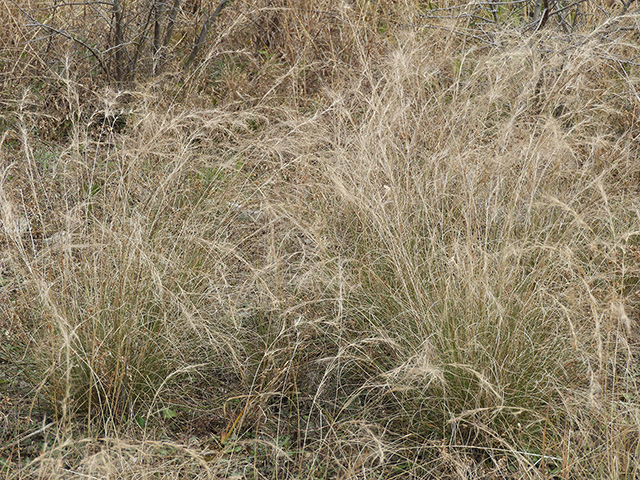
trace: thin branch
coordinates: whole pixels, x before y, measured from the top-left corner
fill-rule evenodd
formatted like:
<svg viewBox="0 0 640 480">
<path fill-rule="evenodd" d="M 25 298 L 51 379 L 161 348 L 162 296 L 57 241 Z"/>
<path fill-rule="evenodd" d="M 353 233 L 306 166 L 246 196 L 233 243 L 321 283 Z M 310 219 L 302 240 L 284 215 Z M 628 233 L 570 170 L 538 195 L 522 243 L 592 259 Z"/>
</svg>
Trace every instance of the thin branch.
<svg viewBox="0 0 640 480">
<path fill-rule="evenodd" d="M 436 25 L 424 24 L 395 24 L 396 27 L 403 28 L 424 28 L 435 29 L 440 30 L 474 39 L 484 43 L 491 46 L 496 46 L 495 42 L 489 39 L 485 39 L 476 35 L 462 31 Z"/>
<path fill-rule="evenodd" d="M 138 39 L 132 60 L 130 61 L 129 72 L 128 80 L 132 82 L 134 81 L 136 73 L 138 59 L 139 59 L 146 36 L 147 29 L 148 29 L 150 24 L 153 11 L 150 7 L 148 14 L 147 19 L 139 35 L 140 38 Z"/>
<path fill-rule="evenodd" d="M 55 422 L 52 422 L 31 433 L 0 448 L 0 452 L 4 451 L 17 445 L 26 440 L 43 432 L 53 426 Z"/>
<path fill-rule="evenodd" d="M 633 2 L 635 0 L 624 0 L 623 3 L 623 8 L 620 13 L 620 15 L 625 15 L 628 10 L 630 6 Z"/>
<path fill-rule="evenodd" d="M 555 10 L 549 14 L 549 16 L 553 16 L 554 15 L 559 14 L 575 6 L 590 0 L 577 0 L 568 5 L 557 10 Z"/>
<path fill-rule="evenodd" d="M 214 12 L 210 15 L 208 17 L 193 48 L 191 53 L 185 63 L 185 70 L 188 70 L 191 64 L 197 55 L 201 46 L 204 42 L 207 36 L 214 19 L 218 16 L 224 7 L 231 0 L 221 0 L 218 5 Z"/>
<path fill-rule="evenodd" d="M 89 45 L 65 31 L 57 29 L 49 25 L 44 24 L 39 22 L 32 18 L 31 19 L 32 24 L 27 24 L 27 26 L 43 28 L 53 33 L 57 34 L 66 38 L 80 45 L 90 52 L 91 54 L 98 62 L 103 71 L 108 74 L 108 70 L 100 56 L 99 52 Z"/>
<path fill-rule="evenodd" d="M 115 60 L 116 80 L 119 84 L 124 80 L 124 57 L 122 47 L 124 43 L 123 13 L 123 0 L 113 0 L 113 13 L 114 21 L 113 21 L 115 49 Z"/>
<path fill-rule="evenodd" d="M 111 6 L 112 4 L 111 2 L 103 1 L 95 0 L 97 1 L 78 2 L 74 2 L 60 3 L 52 7 L 45 7 L 35 10 L 48 10 L 52 8 L 57 8 L 71 6 L 83 6 L 100 5 Z"/>
<path fill-rule="evenodd" d="M 168 44 L 172 35 L 174 27 L 177 14 L 180 8 L 181 0 L 174 0 L 174 5 L 173 3 L 172 9 L 170 13 L 162 46 L 166 47 Z"/>
<path fill-rule="evenodd" d="M 39 22 L 25 10 L 13 0 L 9 0 L 32 22 L 26 26 L 39 27 L 69 39 L 85 48 L 98 62 L 103 71 L 108 75 L 108 71 L 98 52 L 86 43 L 63 30 L 60 30 L 48 25 Z"/>
</svg>

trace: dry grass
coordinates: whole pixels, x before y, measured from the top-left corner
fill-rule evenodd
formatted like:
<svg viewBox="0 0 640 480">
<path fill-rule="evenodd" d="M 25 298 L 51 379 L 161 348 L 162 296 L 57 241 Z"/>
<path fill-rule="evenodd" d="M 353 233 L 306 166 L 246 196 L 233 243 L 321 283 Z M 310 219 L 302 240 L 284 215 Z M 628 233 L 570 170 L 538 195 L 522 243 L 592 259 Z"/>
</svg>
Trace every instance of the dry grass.
<svg viewBox="0 0 640 480">
<path fill-rule="evenodd" d="M 457 6 L 452 19 L 422 2 L 276 2 L 236 0 L 224 10 L 210 43 L 188 74 L 178 68 L 196 28 L 186 8 L 161 75 L 143 61 L 138 84 L 116 86 L 59 36 L 44 40 L 24 24 L 16 4 L 3 3 L 4 51 L 0 149 L 0 335 L 0 387 L 0 468 L 5 478 L 474 478 L 634 478 L 640 475 L 640 427 L 639 372 L 640 192 L 637 12 L 617 18 L 604 5 L 586 4 L 568 34 L 555 19 L 535 34 L 525 26 L 529 11 L 514 4 L 497 20 L 479 6 Z M 61 26 L 84 28 L 88 39 L 101 23 L 84 23 L 79 11 L 56 17 Z M 20 3 L 22 10 L 38 12 L 35 4 Z"/>
</svg>

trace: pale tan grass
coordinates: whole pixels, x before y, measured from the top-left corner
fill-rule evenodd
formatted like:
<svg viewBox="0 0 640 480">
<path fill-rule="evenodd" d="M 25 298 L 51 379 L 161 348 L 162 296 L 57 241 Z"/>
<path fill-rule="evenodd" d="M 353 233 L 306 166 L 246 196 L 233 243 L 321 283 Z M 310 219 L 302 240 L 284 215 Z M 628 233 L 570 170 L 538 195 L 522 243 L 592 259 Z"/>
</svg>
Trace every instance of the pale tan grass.
<svg viewBox="0 0 640 480">
<path fill-rule="evenodd" d="M 425 7 L 418 2 L 268 3 L 235 1 L 220 19 L 220 35 L 189 75 L 170 74 L 130 90 L 107 87 L 86 91 L 70 59 L 48 88 L 71 115 L 54 147 L 42 141 L 56 116 L 32 110 L 43 104 L 38 89 L 16 96 L 3 120 L 12 129 L 2 144 L 1 243 L 10 258 L 14 300 L 24 311 L 23 332 L 33 344 L 22 360 L 39 378 L 34 390 L 56 423 L 56 434 L 42 439 L 42 452 L 28 463 L 13 454 L 7 477 L 121 476 L 217 478 L 249 474 L 270 478 L 500 478 L 512 473 L 520 478 L 603 478 L 638 474 L 638 284 L 639 280 L 637 67 L 625 61 L 638 53 L 630 16 L 567 37 L 549 27 L 533 36 L 516 28 L 491 31 L 491 43 L 443 30 L 406 28 Z"/>
</svg>

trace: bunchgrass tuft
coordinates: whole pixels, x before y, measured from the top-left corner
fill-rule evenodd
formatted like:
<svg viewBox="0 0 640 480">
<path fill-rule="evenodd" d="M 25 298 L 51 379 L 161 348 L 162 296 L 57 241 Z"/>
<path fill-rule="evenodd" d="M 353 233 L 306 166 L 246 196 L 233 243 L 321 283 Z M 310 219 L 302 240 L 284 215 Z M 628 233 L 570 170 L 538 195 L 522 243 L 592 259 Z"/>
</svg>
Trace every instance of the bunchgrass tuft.
<svg viewBox="0 0 640 480">
<path fill-rule="evenodd" d="M 0 379 L 0 471 L 8 479 L 84 476 L 154 478 L 636 478 L 640 473 L 639 344 L 640 229 L 636 12 L 576 3 L 547 17 L 537 17 L 534 3 L 503 5 L 413 2 L 295 2 L 258 0 L 229 2 L 212 21 L 215 28 L 185 68 L 194 40 L 211 11 L 192 1 L 177 10 L 172 41 L 153 53 L 151 30 L 142 12 L 164 29 L 166 18 L 139 1 L 123 7 L 130 41 L 115 51 L 106 29 L 116 18 L 70 6 L 4 5 L 0 110 L 0 362 L 8 368 Z M 137 49 L 142 53 L 134 76 L 122 70 Z"/>
</svg>

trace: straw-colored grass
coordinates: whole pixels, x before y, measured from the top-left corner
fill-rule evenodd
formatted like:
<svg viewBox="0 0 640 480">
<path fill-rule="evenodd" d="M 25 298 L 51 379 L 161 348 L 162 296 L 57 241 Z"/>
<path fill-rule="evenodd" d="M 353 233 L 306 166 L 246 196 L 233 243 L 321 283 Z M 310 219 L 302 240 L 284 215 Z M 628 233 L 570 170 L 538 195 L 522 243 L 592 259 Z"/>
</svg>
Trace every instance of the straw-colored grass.
<svg viewBox="0 0 640 480">
<path fill-rule="evenodd" d="M 538 31 L 526 25 L 533 5 L 514 4 L 492 13 L 480 6 L 418 2 L 236 1 L 227 6 L 189 73 L 180 70 L 201 13 L 183 12 L 160 73 L 145 58 L 136 83 L 117 85 L 74 43 L 60 37 L 42 38 L 22 21 L 25 11 L 100 43 L 98 16 L 83 24 L 83 12 L 68 9 L 49 17 L 29 2 L 3 3 L 4 51 L 0 144 L 0 454 L 1 478 L 457 478 L 636 478 L 640 473 L 639 325 L 640 241 L 640 191 L 637 11 L 618 18 L 610 7 L 590 3 L 562 23 L 555 15 Z"/>
</svg>

